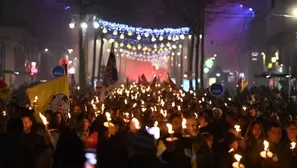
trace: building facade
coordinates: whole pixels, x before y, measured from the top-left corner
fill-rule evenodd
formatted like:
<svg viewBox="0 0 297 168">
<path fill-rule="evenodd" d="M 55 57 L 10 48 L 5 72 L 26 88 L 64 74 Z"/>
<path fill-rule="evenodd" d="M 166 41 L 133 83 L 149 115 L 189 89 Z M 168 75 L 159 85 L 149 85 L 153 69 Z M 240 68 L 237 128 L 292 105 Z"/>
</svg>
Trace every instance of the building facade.
<svg viewBox="0 0 297 168">
<path fill-rule="evenodd" d="M 0 72 L 1 76 L 6 82 L 6 83 L 14 88 L 16 88 L 22 84 L 27 83 L 33 82 L 33 78 L 30 73 L 32 64 L 32 62 L 36 62 L 36 56 L 38 51 L 37 42 L 36 38 L 26 31 L 24 29 L 12 27 L 0 27 Z"/>
<path fill-rule="evenodd" d="M 293 9 L 297 7 L 297 3 L 292 0 L 285 0 L 279 1 L 275 0 L 271 1 L 270 5 L 271 9 L 270 15 L 267 16 L 266 21 L 266 25 L 267 29 L 266 30 L 267 44 L 266 57 L 267 71 L 274 73 L 287 74 L 291 73 L 292 75 L 297 74 L 297 63 L 296 65 L 297 57 L 297 36 L 296 32 L 297 24 L 297 19 L 293 17 Z M 272 84 L 277 86 L 277 83 Z"/>
</svg>

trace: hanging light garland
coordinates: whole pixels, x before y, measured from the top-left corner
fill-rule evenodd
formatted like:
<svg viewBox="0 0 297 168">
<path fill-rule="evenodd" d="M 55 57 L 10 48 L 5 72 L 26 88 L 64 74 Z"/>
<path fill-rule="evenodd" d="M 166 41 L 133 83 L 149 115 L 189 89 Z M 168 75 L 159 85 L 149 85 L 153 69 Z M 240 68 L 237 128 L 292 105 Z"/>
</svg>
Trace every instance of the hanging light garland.
<svg viewBox="0 0 297 168">
<path fill-rule="evenodd" d="M 160 57 L 169 55 L 172 52 L 170 51 L 166 51 L 159 53 L 154 53 L 156 54 L 150 53 L 141 53 L 133 52 L 126 50 L 121 49 L 118 51 L 123 52 L 121 53 L 127 56 L 134 57 L 137 59 L 137 58 L 140 59 L 149 59 L 147 60 L 155 59 Z"/>
<path fill-rule="evenodd" d="M 137 46 L 137 49 L 140 50 L 144 48 L 158 49 L 159 48 L 174 48 L 179 45 L 179 41 L 174 41 L 168 42 L 170 41 L 158 42 L 152 43 L 151 41 L 147 40 L 137 40 L 129 38 L 127 38 L 121 39 L 120 37 L 109 34 L 108 33 L 105 37 L 110 43 L 115 42 L 117 42 L 121 48 L 129 44 L 133 46 Z M 130 47 L 129 49 L 131 49 Z"/>
<path fill-rule="evenodd" d="M 146 38 L 150 38 L 152 42 L 157 40 L 157 39 L 161 41 L 165 39 L 165 38 L 169 40 L 175 40 L 184 39 L 186 34 L 187 36 L 190 32 L 190 28 L 186 27 L 176 28 L 174 28 L 152 29 L 139 27 L 133 27 L 128 25 L 110 22 L 100 19 L 99 20 L 99 25 L 100 25 L 103 32 L 104 33 L 112 32 L 113 35 L 118 35 L 119 33 L 122 37 L 126 35 L 130 36 L 137 35 L 137 39 L 140 40 L 145 37 Z"/>
</svg>

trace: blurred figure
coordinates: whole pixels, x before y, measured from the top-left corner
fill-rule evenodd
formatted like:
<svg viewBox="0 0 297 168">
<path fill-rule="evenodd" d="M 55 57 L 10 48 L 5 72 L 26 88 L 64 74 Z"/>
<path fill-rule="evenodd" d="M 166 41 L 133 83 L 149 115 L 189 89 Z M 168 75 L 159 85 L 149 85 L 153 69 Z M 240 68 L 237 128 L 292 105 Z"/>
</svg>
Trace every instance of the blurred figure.
<svg viewBox="0 0 297 168">
<path fill-rule="evenodd" d="M 209 168 L 211 165 L 212 154 L 213 142 L 213 136 L 211 134 L 207 133 L 202 133 L 200 136 L 200 141 L 195 150 L 195 151 L 197 158 L 196 157 L 197 163 L 197 167 L 200 168 Z"/>
<path fill-rule="evenodd" d="M 77 118 L 78 125 L 77 132 L 78 135 L 82 141 L 84 143 L 88 137 L 90 133 L 89 126 L 90 128 L 90 122 L 88 118 L 88 116 L 84 115 L 79 115 Z"/>
<path fill-rule="evenodd" d="M 76 116 L 77 116 L 83 113 L 81 107 L 79 105 L 75 105 L 73 109 L 73 115 Z"/>
<path fill-rule="evenodd" d="M 0 167 L 3 168 L 29 168 L 30 164 L 26 163 L 28 162 L 21 156 L 25 155 L 26 151 L 21 149 L 23 149 L 21 135 L 24 131 L 23 124 L 22 120 L 19 118 L 12 118 L 8 121 L 7 126 L 7 133 L 0 140 Z"/>
<path fill-rule="evenodd" d="M 61 112 L 56 112 L 55 114 L 55 118 L 54 122 L 55 120 L 54 124 L 55 122 L 54 127 L 56 129 L 61 129 L 66 126 L 65 123 L 65 121 Z"/>
<path fill-rule="evenodd" d="M 198 127 L 198 121 L 194 118 L 188 118 L 186 124 L 187 127 L 186 128 L 188 132 L 192 137 L 196 137 L 198 134 L 198 130 L 199 132 Z"/>
<path fill-rule="evenodd" d="M 234 153 L 238 153 L 238 150 L 239 144 L 237 136 L 231 133 L 228 133 L 224 142 L 224 144 L 222 144 L 221 149 L 217 150 L 217 151 L 214 156 L 213 162 L 212 163 L 212 167 L 217 168 L 229 168 L 233 167 L 232 165 L 235 160 L 233 154 Z"/>
<path fill-rule="evenodd" d="M 170 115 L 169 119 L 169 123 L 171 123 L 173 131 L 174 131 L 174 134 L 181 134 L 182 132 L 182 128 L 183 130 L 182 125 L 182 119 L 181 115 L 177 113 L 172 113 L 174 114 Z"/>
<path fill-rule="evenodd" d="M 246 165 L 247 168 L 260 168 L 261 166 L 261 161 L 262 159 L 260 155 L 259 154 L 264 148 L 263 142 L 265 138 L 265 131 L 262 124 L 258 121 L 255 121 L 251 123 L 248 128 L 245 136 L 243 140 L 242 141 L 241 146 L 245 153 L 245 159 L 249 161 Z"/>
<path fill-rule="evenodd" d="M 24 130 L 22 131 L 26 134 L 27 134 L 31 133 L 32 123 L 32 119 L 28 116 L 23 116 L 22 118 L 23 126 Z"/>
<path fill-rule="evenodd" d="M 284 144 L 286 143 L 281 143 L 282 135 L 282 131 L 280 123 L 274 122 L 270 124 L 267 130 L 267 136 L 269 144 L 269 149 L 274 155 L 272 159 L 263 159 L 261 164 L 261 168 L 289 168 L 291 163 L 289 162 L 288 161 L 288 157 L 289 159 L 291 154 L 292 154 L 289 148 L 285 148 L 288 147 Z"/>
</svg>

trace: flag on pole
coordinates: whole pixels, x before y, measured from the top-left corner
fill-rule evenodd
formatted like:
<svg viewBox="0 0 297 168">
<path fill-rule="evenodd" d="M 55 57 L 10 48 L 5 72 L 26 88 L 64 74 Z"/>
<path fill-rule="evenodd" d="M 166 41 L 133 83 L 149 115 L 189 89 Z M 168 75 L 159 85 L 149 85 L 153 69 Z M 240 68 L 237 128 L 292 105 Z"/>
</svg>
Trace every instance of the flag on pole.
<svg viewBox="0 0 297 168">
<path fill-rule="evenodd" d="M 149 83 L 146 78 L 144 74 L 142 74 L 141 79 L 141 84 L 146 85 L 150 84 Z"/>
<path fill-rule="evenodd" d="M 116 65 L 116 57 L 115 57 L 113 44 L 112 44 L 110 53 L 108 61 L 105 72 L 104 76 L 103 83 L 105 86 L 109 86 L 115 84 L 118 80 L 118 73 Z"/>
<path fill-rule="evenodd" d="M 155 75 L 154 78 L 150 85 L 151 88 L 155 88 L 156 83 L 157 81 L 157 77 Z"/>
<path fill-rule="evenodd" d="M 63 117 L 67 117 L 69 110 L 70 105 L 69 98 L 69 88 L 68 77 L 69 76 L 66 75 L 59 77 L 41 84 L 32 87 L 27 89 L 27 93 L 30 101 L 32 104 L 34 101 L 34 107 L 33 107 L 35 111 L 34 115 L 38 121 L 41 121 L 39 116 L 38 113 L 41 112 L 41 113 L 47 110 L 50 110 L 54 112 L 60 112 L 65 116 Z"/>
<path fill-rule="evenodd" d="M 178 90 L 175 84 L 172 80 L 168 72 L 167 75 L 169 84 L 173 91 L 174 90 Z"/>
<path fill-rule="evenodd" d="M 242 93 L 247 86 L 248 86 L 248 82 L 245 77 L 240 77 L 238 84 L 240 94 L 241 93 Z"/>
</svg>

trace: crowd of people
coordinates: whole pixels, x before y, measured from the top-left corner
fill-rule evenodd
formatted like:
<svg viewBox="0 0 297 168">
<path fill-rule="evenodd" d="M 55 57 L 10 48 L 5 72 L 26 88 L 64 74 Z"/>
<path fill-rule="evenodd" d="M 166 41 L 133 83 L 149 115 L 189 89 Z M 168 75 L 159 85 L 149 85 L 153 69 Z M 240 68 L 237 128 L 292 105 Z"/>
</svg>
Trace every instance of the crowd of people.
<svg viewBox="0 0 297 168">
<path fill-rule="evenodd" d="M 193 91 L 186 92 L 177 89 L 169 83 L 156 84 L 152 83 L 127 84 L 108 92 L 103 101 L 95 96 L 84 96 L 83 98 L 71 97 L 71 108 L 69 113 L 45 111 L 40 114 L 46 118 L 46 123 L 37 122 L 33 105 L 23 107 L 15 105 L 7 107 L 7 111 L 3 112 L 0 122 L 0 168 L 81 168 L 85 167 L 112 168 L 132 167 L 163 168 L 244 168 L 290 168 L 297 167 L 297 151 L 295 147 L 297 142 L 297 124 L 295 120 L 296 108 L 296 101 L 293 96 L 288 103 L 283 100 L 279 91 L 257 88 L 252 91 L 246 96 L 241 93 L 236 97 L 231 97 L 226 94 L 219 98 L 214 97 L 207 91 L 197 94 Z"/>
</svg>

